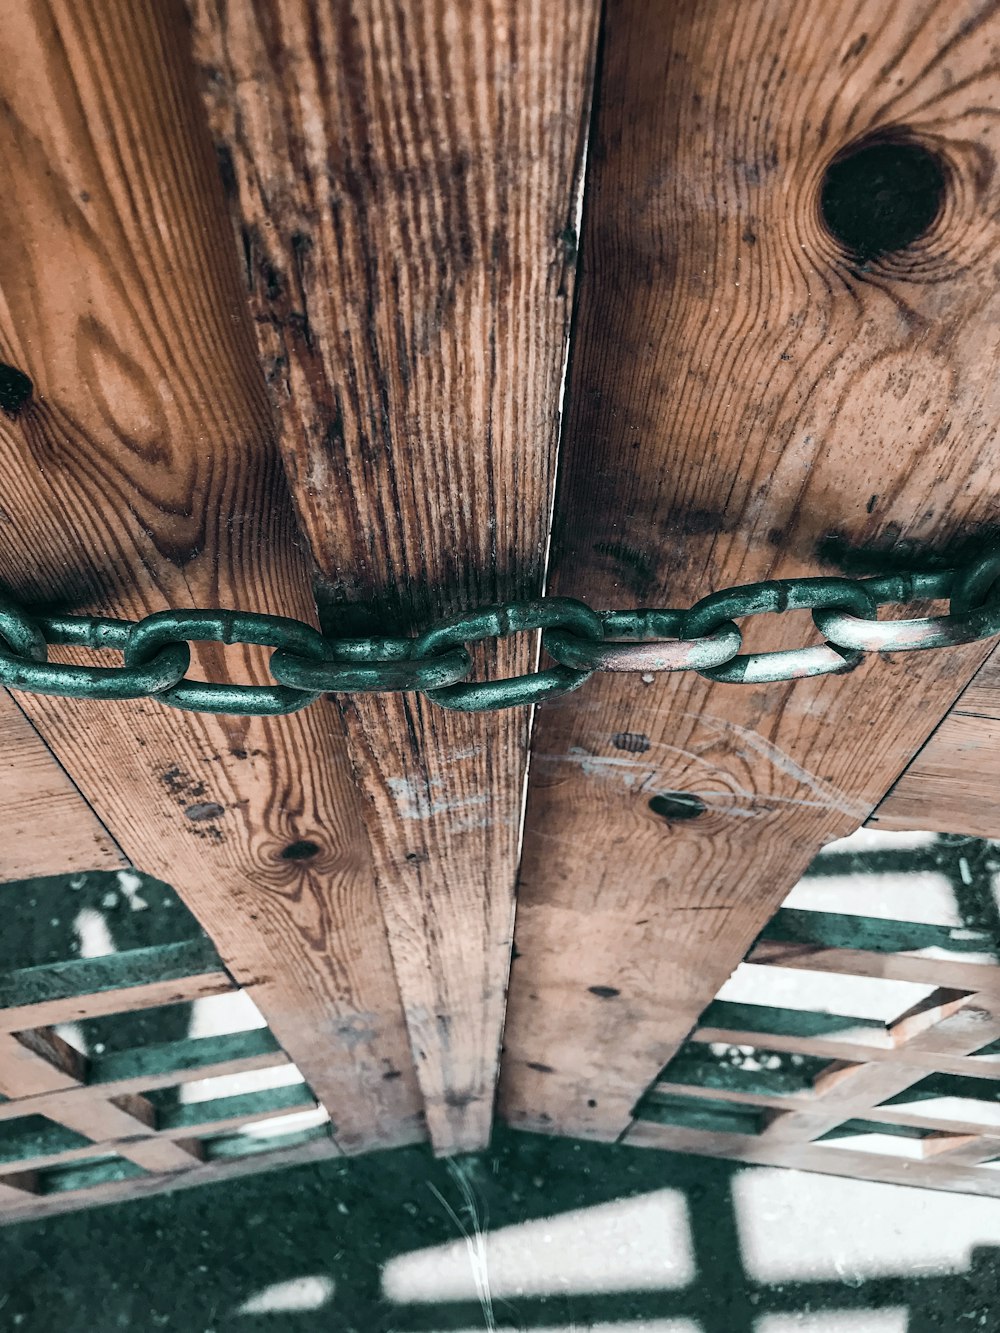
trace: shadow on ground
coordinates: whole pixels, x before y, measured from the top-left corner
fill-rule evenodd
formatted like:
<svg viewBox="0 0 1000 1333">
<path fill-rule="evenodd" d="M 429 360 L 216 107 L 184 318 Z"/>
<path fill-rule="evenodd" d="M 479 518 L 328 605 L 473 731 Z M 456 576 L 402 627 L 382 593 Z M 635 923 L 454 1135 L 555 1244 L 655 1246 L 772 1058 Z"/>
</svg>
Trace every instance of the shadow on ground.
<svg viewBox="0 0 1000 1333">
<path fill-rule="evenodd" d="M 621 1333 L 915 1333 L 992 1329 L 1000 1322 L 1000 1272 L 992 1246 L 974 1247 L 962 1271 L 920 1275 L 871 1276 L 845 1269 L 841 1278 L 762 1281 L 749 1272 L 732 1191 L 737 1178 L 750 1168 L 650 1151 L 549 1139 L 500 1130 L 491 1151 L 448 1165 L 421 1147 L 339 1160 L 10 1227 L 0 1232 L 0 1328 L 32 1333 L 167 1329 L 183 1333 L 259 1333 L 276 1328 L 294 1333 L 442 1333 L 446 1330 L 615 1330 Z M 621 1290 L 618 1254 L 619 1290 L 601 1290 L 600 1262 L 585 1280 L 560 1291 L 559 1269 L 568 1261 L 566 1234 L 552 1236 L 552 1291 L 542 1296 L 537 1280 L 518 1297 L 509 1272 L 485 1308 L 477 1295 L 477 1227 L 492 1233 L 537 1219 L 556 1219 L 567 1212 L 646 1197 L 664 1191 L 677 1191 L 684 1235 L 667 1226 L 661 1239 L 645 1228 L 644 1249 L 661 1247 L 667 1273 L 671 1248 L 684 1250 L 681 1276 L 658 1286 L 654 1262 L 636 1290 Z M 446 1301 L 434 1290 L 434 1255 L 421 1301 L 387 1300 L 386 1267 L 399 1257 L 441 1246 L 453 1272 Z M 995 1210 L 1000 1238 L 1000 1202 L 895 1190 L 918 1206 L 931 1197 L 936 1210 L 986 1205 Z M 537 1271 L 543 1236 L 538 1230 L 524 1233 L 523 1267 Z M 454 1290 L 455 1264 L 466 1267 L 465 1291 Z"/>
</svg>

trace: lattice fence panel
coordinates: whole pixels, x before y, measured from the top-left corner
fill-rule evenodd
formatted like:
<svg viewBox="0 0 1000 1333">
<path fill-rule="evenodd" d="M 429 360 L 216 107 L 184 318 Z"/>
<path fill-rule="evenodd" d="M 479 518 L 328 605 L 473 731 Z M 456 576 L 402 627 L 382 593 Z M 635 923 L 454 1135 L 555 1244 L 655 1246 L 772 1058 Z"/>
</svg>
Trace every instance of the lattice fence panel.
<svg viewBox="0 0 1000 1333">
<path fill-rule="evenodd" d="M 633 1144 L 855 1177 L 1000 1196 L 1000 915 L 996 906 L 1000 853 L 992 842 L 944 835 L 862 833 L 824 851 L 752 947 L 745 962 L 701 1017 L 698 1026 L 636 1108 L 636 1119 L 625 1140 Z"/>
<path fill-rule="evenodd" d="M 10 922 L 0 954 L 0 1221 L 7 1222 L 337 1154 L 328 1118 L 252 1004 L 228 975 L 210 941 L 167 887 L 128 871 L 0 885 L 0 903 Z"/>
</svg>

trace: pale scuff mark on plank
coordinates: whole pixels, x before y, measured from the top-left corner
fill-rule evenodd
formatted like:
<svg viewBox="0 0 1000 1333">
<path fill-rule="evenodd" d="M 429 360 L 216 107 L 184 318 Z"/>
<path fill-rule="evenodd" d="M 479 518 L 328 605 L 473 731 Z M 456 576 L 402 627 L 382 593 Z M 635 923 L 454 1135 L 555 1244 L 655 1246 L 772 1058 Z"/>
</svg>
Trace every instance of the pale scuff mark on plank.
<svg viewBox="0 0 1000 1333">
<path fill-rule="evenodd" d="M 423 776 L 411 779 L 391 776 L 384 779 L 394 799 L 397 811 L 402 819 L 426 821 L 438 815 L 489 805 L 492 798 L 489 793 L 454 795 L 447 794 L 443 779 Z"/>
<path fill-rule="evenodd" d="M 870 804 L 854 800 L 833 784 L 816 775 L 774 743 L 753 730 L 724 717 L 702 712 L 684 714 L 708 727 L 735 736 L 753 752 L 762 757 L 776 769 L 812 791 L 826 808 L 838 811 L 860 822 L 870 813 Z"/>
</svg>

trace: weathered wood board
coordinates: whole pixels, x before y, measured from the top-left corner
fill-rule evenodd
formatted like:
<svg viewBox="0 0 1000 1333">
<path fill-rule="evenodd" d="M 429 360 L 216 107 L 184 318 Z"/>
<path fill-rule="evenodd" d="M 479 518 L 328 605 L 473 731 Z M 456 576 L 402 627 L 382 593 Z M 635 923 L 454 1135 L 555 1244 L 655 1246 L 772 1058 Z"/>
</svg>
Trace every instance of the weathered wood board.
<svg viewBox="0 0 1000 1333">
<path fill-rule="evenodd" d="M 870 818 L 872 827 L 889 830 L 925 829 L 995 839 L 1000 837 L 1000 654 L 994 650 Z"/>
<path fill-rule="evenodd" d="M 967 553 L 996 518 L 994 436 L 1000 401 L 994 370 L 1000 315 L 996 282 L 998 175 L 994 170 L 1000 94 L 993 69 L 1000 28 L 995 6 L 977 0 L 744 4 L 608 0 L 584 218 L 580 285 L 553 542 L 552 589 L 603 606 L 685 606 L 714 589 L 769 577 L 881 571 L 911 564 L 920 549 L 945 562 Z M 600 679 L 541 709 L 536 723 L 500 1107 L 514 1125 L 611 1140 L 627 1130 L 633 1107 L 823 843 L 863 823 L 981 662 L 986 646 L 871 660 L 850 674 L 769 686 L 714 685 L 698 677 Z M 875 143 L 932 168 L 933 185 L 917 189 L 924 230 L 864 256 L 825 224 L 820 198 L 826 171 L 837 155 L 855 156 L 855 202 L 892 187 L 861 150 Z M 787 647 L 816 638 L 806 615 L 753 625 L 749 647 Z M 656 803 L 662 793 L 683 793 L 684 803 Z"/>
<path fill-rule="evenodd" d="M 239 5 L 193 0 L 197 53 L 220 158 L 228 179 L 263 362 L 278 409 L 284 458 L 305 532 L 325 585 L 325 629 L 341 633 L 411 633 L 448 614 L 541 591 L 555 466 L 560 382 L 573 293 L 577 210 L 599 5 L 596 0 L 442 0 L 411 6 L 372 0 L 344 0 L 318 7 L 305 0 L 267 0 Z M 342 699 L 354 765 L 362 787 L 389 936 L 433 1144 L 439 1153 L 479 1148 L 489 1139 L 507 984 L 529 721 L 526 710 L 484 717 L 449 714 L 412 696 Z M 531 668 L 533 644 L 525 635 L 482 657 L 478 669 L 505 676 Z"/>
<path fill-rule="evenodd" d="M 300 552 L 208 130 L 197 91 L 185 12 L 174 0 L 152 6 L 32 0 L 11 10 L 0 32 L 0 88 L 5 106 L 0 161 L 7 187 L 0 202 L 0 464 L 3 474 L 0 582 L 26 604 L 128 616 L 193 603 L 314 617 L 308 570 Z M 281 720 L 246 720 L 181 713 L 154 702 L 113 705 L 22 697 L 23 708 L 132 863 L 172 884 L 208 930 L 226 963 L 331 1113 L 341 1147 L 351 1150 L 412 1140 L 423 1133 L 419 1099 L 356 794 L 334 710 L 323 706 Z M 193 668 L 219 679 L 263 680 L 263 652 L 204 648 Z"/>
<path fill-rule="evenodd" d="M 114 869 L 126 864 L 125 858 L 9 693 L 0 688 L 0 827 L 4 831 L 0 845 L 0 881 L 101 869 Z"/>
</svg>

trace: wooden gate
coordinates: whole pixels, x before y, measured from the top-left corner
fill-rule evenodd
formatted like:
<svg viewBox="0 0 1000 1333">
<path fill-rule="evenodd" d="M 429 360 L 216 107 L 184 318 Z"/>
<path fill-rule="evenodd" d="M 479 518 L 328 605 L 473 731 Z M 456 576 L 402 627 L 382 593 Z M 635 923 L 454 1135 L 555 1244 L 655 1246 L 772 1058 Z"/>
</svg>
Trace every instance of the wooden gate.
<svg viewBox="0 0 1000 1333">
<path fill-rule="evenodd" d="M 121 0 L 19 0 L 0 31 L 0 293 L 0 584 L 19 604 L 39 611 L 137 618 L 166 608 L 225 607 L 297 617 L 336 635 L 410 635 L 466 609 L 553 593 L 605 607 L 686 607 L 713 590 L 768 579 L 942 569 L 981 551 L 996 531 L 997 136 L 999 16 L 988 0 L 753 0 L 476 0 L 249 0 L 133 5 Z M 926 958 L 920 920 L 864 935 L 858 913 L 782 908 L 821 847 L 862 827 L 992 836 L 996 669 L 986 640 L 926 653 L 872 653 L 850 673 L 736 686 L 689 673 L 604 674 L 530 711 L 452 713 L 415 694 L 334 694 L 284 718 L 183 713 L 150 699 L 112 702 L 0 693 L 3 893 L 41 876 L 137 870 L 173 887 L 207 936 L 182 953 L 3 981 L 0 1116 L 24 1132 L 0 1173 L 6 1216 L 172 1184 L 311 1152 L 358 1152 L 427 1139 L 441 1155 L 481 1148 L 496 1113 L 517 1127 L 1000 1194 L 989 1131 L 958 1116 L 931 1134 L 920 1115 L 881 1105 L 931 1076 L 988 1103 L 996 1027 L 992 962 Z M 240 1157 L 205 1148 L 227 1125 L 172 1118 L 148 1096 L 202 1063 L 291 1062 L 331 1123 L 306 1142 Z M 125 1061 L 110 1084 L 52 1026 L 189 1000 L 220 988 L 243 991 L 268 1023 L 254 1042 Z M 750 964 L 924 981 L 935 994 L 862 1032 L 741 1010 L 715 996 L 748 953 Z M 703 1073 L 712 1045 L 795 1055 L 799 1084 L 777 1092 Z M 264 649 L 195 644 L 193 673 L 215 680 L 268 681 Z M 823 1147 L 823 1136 L 860 1123 L 912 1130 L 907 1158 Z M 538 645 L 523 633 L 477 649 L 478 675 L 530 671 Z M 749 630 L 752 649 L 821 641 L 795 613 Z M 93 663 L 94 654 L 69 646 L 52 659 Z"/>
</svg>

